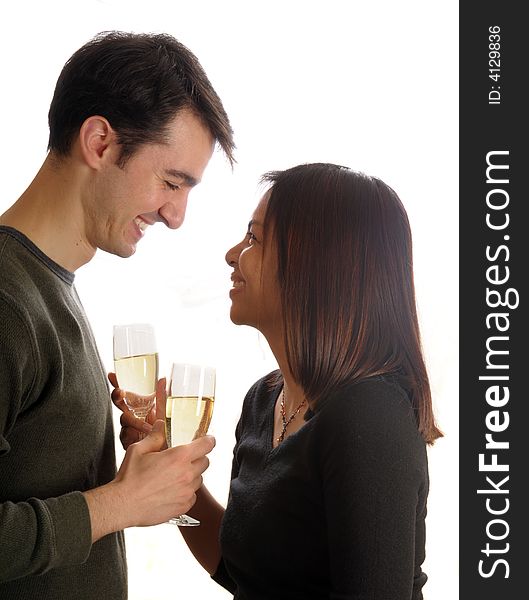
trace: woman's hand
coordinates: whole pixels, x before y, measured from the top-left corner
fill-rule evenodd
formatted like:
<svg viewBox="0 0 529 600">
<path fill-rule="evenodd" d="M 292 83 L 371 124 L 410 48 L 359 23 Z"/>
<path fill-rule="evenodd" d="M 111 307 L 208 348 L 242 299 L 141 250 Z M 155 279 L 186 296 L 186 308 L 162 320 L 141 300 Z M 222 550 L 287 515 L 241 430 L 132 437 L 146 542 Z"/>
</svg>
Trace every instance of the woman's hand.
<svg viewBox="0 0 529 600">
<path fill-rule="evenodd" d="M 165 420 L 165 414 L 166 392 L 165 388 L 166 382 L 165 377 L 159 380 L 156 387 L 156 402 L 144 421 L 135 417 L 131 410 L 127 406 L 124 399 L 124 391 L 118 387 L 117 376 L 112 372 L 108 374 L 108 378 L 114 389 L 111 394 L 111 398 L 114 404 L 122 413 L 120 419 L 121 429 L 119 437 L 125 451 L 132 443 L 140 441 L 144 435 L 150 433 L 154 422 L 159 419 Z"/>
</svg>

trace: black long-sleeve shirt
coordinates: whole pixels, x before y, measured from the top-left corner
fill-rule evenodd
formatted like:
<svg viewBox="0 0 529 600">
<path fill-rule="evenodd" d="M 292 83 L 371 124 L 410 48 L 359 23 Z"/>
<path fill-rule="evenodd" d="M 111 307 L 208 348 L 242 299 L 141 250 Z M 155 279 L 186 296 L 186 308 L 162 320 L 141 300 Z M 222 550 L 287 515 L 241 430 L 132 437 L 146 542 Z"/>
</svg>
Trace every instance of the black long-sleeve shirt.
<svg viewBox="0 0 529 600">
<path fill-rule="evenodd" d="M 267 377 L 258 381 L 247 394 L 237 429 L 229 500 L 221 528 L 222 559 L 214 579 L 232 592 L 237 600 L 313 599 L 396 600 L 421 600 L 426 576 L 421 569 L 425 551 L 425 524 L 428 477 L 426 447 L 419 433 L 408 396 L 394 376 L 378 376 L 367 380 L 328 400 L 308 420 L 302 428 L 273 449 L 274 406 L 282 385 L 269 386 Z"/>
</svg>

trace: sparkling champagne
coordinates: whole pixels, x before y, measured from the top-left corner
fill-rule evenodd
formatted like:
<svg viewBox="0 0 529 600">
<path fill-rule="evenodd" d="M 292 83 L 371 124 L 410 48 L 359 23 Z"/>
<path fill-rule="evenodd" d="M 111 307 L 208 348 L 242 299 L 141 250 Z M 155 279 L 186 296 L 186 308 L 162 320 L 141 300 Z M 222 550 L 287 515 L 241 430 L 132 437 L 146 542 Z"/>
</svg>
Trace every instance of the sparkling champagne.
<svg viewBox="0 0 529 600">
<path fill-rule="evenodd" d="M 167 443 L 169 447 L 176 446 L 188 443 L 199 437 L 203 436 L 207 433 L 213 412 L 214 402 L 214 397 L 182 396 L 169 396 L 167 399 L 166 410 L 166 431 Z"/>
<path fill-rule="evenodd" d="M 158 378 L 158 353 L 152 353 L 122 358 L 115 360 L 115 370 L 119 387 L 125 391 L 125 401 L 129 409 L 133 411 L 136 417 L 144 419 L 154 404 L 155 398 L 155 389 Z"/>
</svg>

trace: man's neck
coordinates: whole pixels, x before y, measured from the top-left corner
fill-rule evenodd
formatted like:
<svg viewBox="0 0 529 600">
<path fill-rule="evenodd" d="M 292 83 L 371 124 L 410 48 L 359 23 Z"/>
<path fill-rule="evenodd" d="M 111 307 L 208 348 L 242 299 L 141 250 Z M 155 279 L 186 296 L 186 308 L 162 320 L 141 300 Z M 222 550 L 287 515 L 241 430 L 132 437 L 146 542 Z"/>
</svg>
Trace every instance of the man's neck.
<svg viewBox="0 0 529 600">
<path fill-rule="evenodd" d="M 75 170 L 68 162 L 58 165 L 48 156 L 31 184 L 18 200 L 0 217 L 0 224 L 15 228 L 25 235 L 51 259 L 64 268 L 73 272 L 93 258 L 96 249 L 90 246 L 87 241 L 84 229 L 84 217 L 80 199 L 81 195 L 78 179 L 75 175 Z"/>
</svg>

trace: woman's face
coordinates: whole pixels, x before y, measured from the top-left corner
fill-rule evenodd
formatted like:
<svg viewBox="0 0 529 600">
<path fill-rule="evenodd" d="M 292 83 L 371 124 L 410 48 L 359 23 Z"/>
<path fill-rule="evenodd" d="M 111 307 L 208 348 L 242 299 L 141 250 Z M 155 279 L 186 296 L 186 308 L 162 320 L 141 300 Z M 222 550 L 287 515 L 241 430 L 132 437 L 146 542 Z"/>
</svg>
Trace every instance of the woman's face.
<svg viewBox="0 0 529 600">
<path fill-rule="evenodd" d="M 234 269 L 231 277 L 233 284 L 229 294 L 232 301 L 230 317 L 235 324 L 253 326 L 265 335 L 280 331 L 281 327 L 280 291 L 277 279 L 277 265 L 276 250 L 273 236 L 271 231 L 265 231 L 263 226 L 269 194 L 265 194 L 259 203 L 253 214 L 246 234 L 242 241 L 228 251 L 226 255 L 226 261 Z"/>
</svg>

